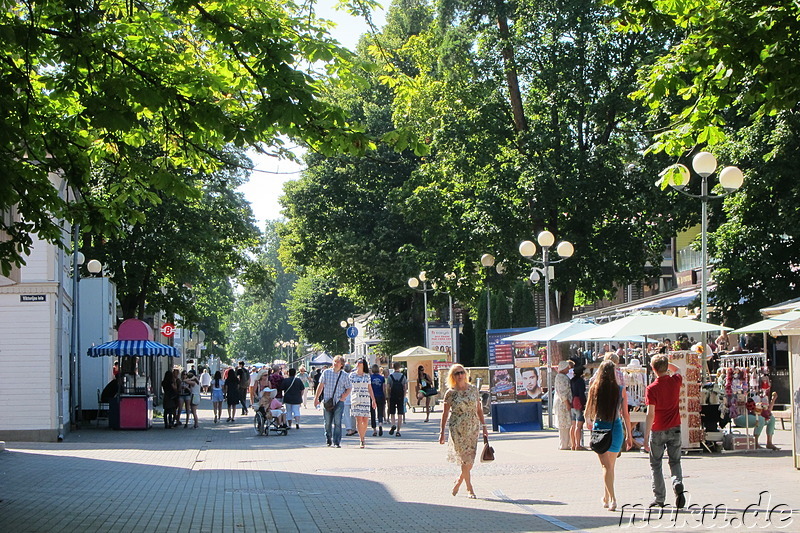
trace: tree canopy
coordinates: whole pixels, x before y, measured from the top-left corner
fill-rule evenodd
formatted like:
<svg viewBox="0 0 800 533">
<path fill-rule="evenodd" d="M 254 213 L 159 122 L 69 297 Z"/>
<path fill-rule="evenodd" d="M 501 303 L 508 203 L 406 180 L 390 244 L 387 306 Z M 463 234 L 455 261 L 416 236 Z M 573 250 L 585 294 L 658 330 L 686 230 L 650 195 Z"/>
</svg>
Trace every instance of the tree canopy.
<svg viewBox="0 0 800 533">
<path fill-rule="evenodd" d="M 63 237 L 59 220 L 80 221 L 86 230 L 106 234 L 118 229 L 124 215 L 137 214 L 140 204 L 160 202 L 160 193 L 185 197 L 196 193 L 175 176 L 175 171 L 211 172 L 223 165 L 215 155 L 225 146 L 255 146 L 278 155 L 286 138 L 303 142 L 322 153 L 362 153 L 374 145 L 349 121 L 341 108 L 322 97 L 339 80 L 353 78 L 352 56 L 328 36 L 325 22 L 317 19 L 309 5 L 277 0 L 165 1 L 28 2 L 4 0 L 0 24 L 0 167 L 0 213 L 15 208 L 20 218 L 8 224 L 4 216 L 0 230 L 8 236 L 0 250 L 0 268 L 4 273 L 22 262 L 31 245 L 30 233 L 56 243 Z M 99 164 L 115 167 L 115 180 L 102 202 L 93 195 L 93 184 Z M 70 203 L 50 182 L 56 175 L 78 194 L 80 201 Z M 161 153 L 153 159 L 138 157 L 141 148 L 151 142 Z"/>
</svg>

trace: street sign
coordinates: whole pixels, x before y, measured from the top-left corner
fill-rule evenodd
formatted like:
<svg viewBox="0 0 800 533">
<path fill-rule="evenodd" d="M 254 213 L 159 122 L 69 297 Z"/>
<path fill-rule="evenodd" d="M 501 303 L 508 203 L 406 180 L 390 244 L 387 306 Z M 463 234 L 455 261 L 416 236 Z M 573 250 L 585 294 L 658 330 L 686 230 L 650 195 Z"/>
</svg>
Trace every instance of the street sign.
<svg viewBox="0 0 800 533">
<path fill-rule="evenodd" d="M 349 326 L 346 331 L 347 337 L 353 339 L 357 337 L 358 335 L 358 329 L 354 326 Z"/>
<path fill-rule="evenodd" d="M 174 335 L 175 331 L 175 326 L 172 324 L 166 323 L 161 326 L 160 331 L 165 337 L 171 337 Z"/>
</svg>

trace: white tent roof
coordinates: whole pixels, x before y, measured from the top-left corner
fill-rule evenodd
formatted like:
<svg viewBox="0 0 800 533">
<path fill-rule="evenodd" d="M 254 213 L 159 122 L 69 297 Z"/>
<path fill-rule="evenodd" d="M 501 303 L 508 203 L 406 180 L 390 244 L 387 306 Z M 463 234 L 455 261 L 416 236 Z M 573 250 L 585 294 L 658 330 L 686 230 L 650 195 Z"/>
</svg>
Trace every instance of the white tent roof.
<svg viewBox="0 0 800 533">
<path fill-rule="evenodd" d="M 754 333 L 769 332 L 774 329 L 780 327 L 793 320 L 800 318 L 800 310 L 795 310 L 773 316 L 765 319 L 732 331 L 735 334 Z"/>
<path fill-rule="evenodd" d="M 397 354 L 392 356 L 392 361 L 406 361 L 416 359 L 425 359 L 446 358 L 447 354 L 420 346 L 416 346 L 403 351 Z"/>
<path fill-rule="evenodd" d="M 704 332 L 726 330 L 730 330 L 731 328 L 688 319 L 653 313 L 638 313 L 598 326 L 591 330 L 562 339 L 564 341 L 622 339 L 628 339 L 632 336 L 653 336 L 695 332 Z"/>
<path fill-rule="evenodd" d="M 594 328 L 596 324 L 589 322 L 576 320 L 557 324 L 544 328 L 534 330 L 511 336 L 502 339 L 502 341 L 515 341 L 520 342 L 524 341 L 539 342 L 556 341 L 569 336 L 575 334 Z"/>
<path fill-rule="evenodd" d="M 783 324 L 769 330 L 770 334 L 774 336 L 791 335 L 800 335 L 800 318 L 797 319 L 783 323 Z"/>
</svg>

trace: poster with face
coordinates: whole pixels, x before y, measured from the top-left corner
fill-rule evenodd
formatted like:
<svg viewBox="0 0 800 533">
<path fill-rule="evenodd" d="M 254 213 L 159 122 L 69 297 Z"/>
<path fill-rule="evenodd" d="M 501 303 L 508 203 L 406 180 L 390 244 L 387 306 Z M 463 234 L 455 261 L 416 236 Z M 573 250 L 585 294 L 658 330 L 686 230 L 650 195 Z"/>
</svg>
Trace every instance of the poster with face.
<svg viewBox="0 0 800 533">
<path fill-rule="evenodd" d="M 500 403 L 511 402 L 515 402 L 515 392 L 514 371 L 513 366 L 509 365 L 502 367 L 490 368 L 491 391 L 492 401 Z"/>
<path fill-rule="evenodd" d="M 543 393 L 539 377 L 539 367 L 524 367 L 515 369 L 516 387 L 516 395 L 518 401 L 540 401 Z"/>
</svg>

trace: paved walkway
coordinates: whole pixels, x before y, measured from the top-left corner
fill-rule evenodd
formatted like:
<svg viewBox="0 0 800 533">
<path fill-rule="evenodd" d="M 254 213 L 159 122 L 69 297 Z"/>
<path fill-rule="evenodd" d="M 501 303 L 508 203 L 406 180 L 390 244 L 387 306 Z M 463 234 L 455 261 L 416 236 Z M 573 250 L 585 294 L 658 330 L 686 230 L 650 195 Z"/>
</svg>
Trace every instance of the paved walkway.
<svg viewBox="0 0 800 533">
<path fill-rule="evenodd" d="M 345 437 L 341 450 L 324 446 L 320 411 L 304 409 L 300 429 L 283 436 L 255 437 L 250 416 L 237 418 L 236 424 L 214 422 L 207 396 L 202 397 L 200 428 L 164 430 L 162 425 L 141 432 L 88 428 L 70 433 L 62 443 L 7 443 L 7 451 L 0 453 L 0 528 L 3 532 L 88 531 L 191 533 L 244 532 L 439 532 L 608 531 L 620 528 L 683 531 L 702 529 L 758 527 L 761 531 L 800 531 L 800 500 L 800 473 L 793 468 L 790 451 L 683 456 L 683 468 L 692 512 L 668 513 L 644 523 L 642 509 L 652 500 L 647 455 L 629 452 L 617 461 L 617 494 L 622 510 L 608 512 L 600 505 L 602 490 L 598 460 L 592 452 L 558 451 L 555 431 L 490 435 L 498 459 L 492 464 L 478 464 L 473 471 L 477 501 L 449 494 L 458 469 L 444 460 L 445 448 L 437 443 L 439 411 L 426 424 L 421 413 L 409 415 L 402 437 L 367 437 L 367 449 L 359 449 L 357 437 Z M 776 431 L 776 444 L 790 450 L 789 431 Z"/>
</svg>

